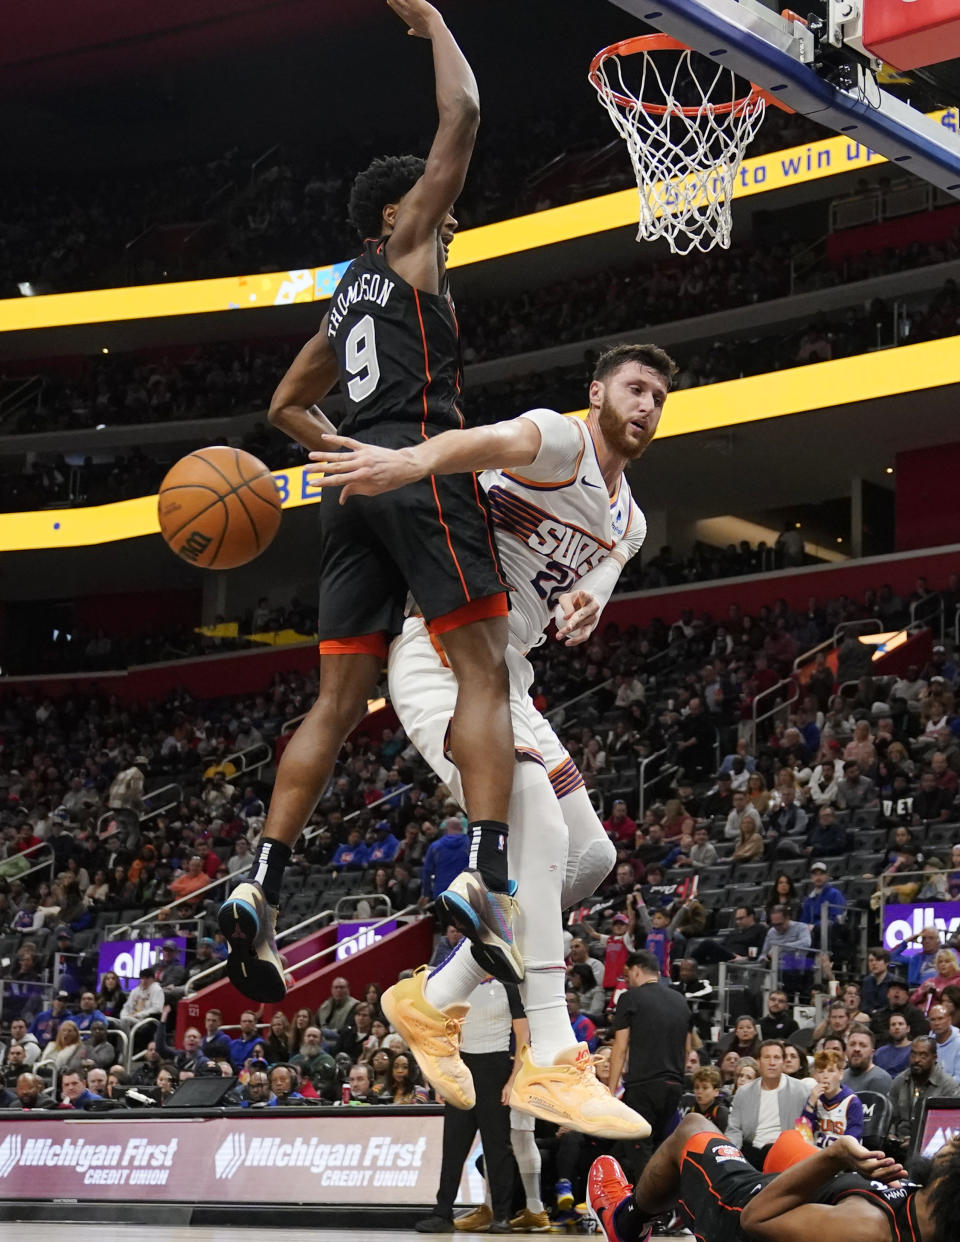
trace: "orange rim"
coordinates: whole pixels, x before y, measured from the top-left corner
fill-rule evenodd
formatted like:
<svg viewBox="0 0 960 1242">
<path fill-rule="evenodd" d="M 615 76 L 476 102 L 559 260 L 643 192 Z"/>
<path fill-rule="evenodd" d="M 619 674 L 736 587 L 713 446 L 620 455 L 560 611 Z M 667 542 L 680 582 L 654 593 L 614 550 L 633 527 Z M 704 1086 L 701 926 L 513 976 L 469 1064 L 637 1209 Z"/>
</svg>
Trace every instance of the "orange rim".
<svg viewBox="0 0 960 1242">
<path fill-rule="evenodd" d="M 624 108 L 633 109 L 639 106 L 644 112 L 660 116 L 670 113 L 694 118 L 706 111 L 718 114 L 740 113 L 756 106 L 763 100 L 774 102 L 766 91 L 754 84 L 749 94 L 733 101 L 716 104 L 707 103 L 698 107 L 683 107 L 675 105 L 649 104 L 614 91 L 600 78 L 600 69 L 607 59 L 618 56 L 627 56 L 662 51 L 692 51 L 687 45 L 667 35 L 656 34 L 633 37 L 608 46 L 597 53 L 591 63 L 588 76 L 590 82 L 599 93 Z"/>
</svg>

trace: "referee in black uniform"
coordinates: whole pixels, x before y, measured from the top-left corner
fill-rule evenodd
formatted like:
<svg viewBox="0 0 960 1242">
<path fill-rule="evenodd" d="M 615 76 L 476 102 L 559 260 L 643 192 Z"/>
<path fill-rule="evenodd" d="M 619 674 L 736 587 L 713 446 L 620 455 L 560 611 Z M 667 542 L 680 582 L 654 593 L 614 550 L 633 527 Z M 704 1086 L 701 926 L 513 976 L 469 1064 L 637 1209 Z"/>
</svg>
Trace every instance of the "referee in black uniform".
<svg viewBox="0 0 960 1242">
<path fill-rule="evenodd" d="M 414 1225 L 417 1232 L 449 1232 L 453 1227 L 453 1209 L 459 1190 L 463 1167 L 478 1130 L 482 1141 L 485 1177 L 490 1190 L 494 1220 L 482 1230 L 493 1233 L 511 1233 L 510 1220 L 518 1171 L 511 1144 L 510 1109 L 500 1098 L 512 1072 L 511 1036 L 524 1015 L 518 987 L 487 979 L 471 992 L 469 1013 L 463 1021 L 461 1055 L 471 1072 L 476 1089 L 476 1106 L 469 1111 L 445 1105 L 441 1171 L 435 1213 Z"/>
<path fill-rule="evenodd" d="M 615 1034 L 612 1052 L 609 1085 L 615 1091 L 622 1075 L 625 1082 L 623 1102 L 646 1118 L 653 1129 L 648 1139 L 618 1145 L 618 1152 L 628 1176 L 636 1180 L 652 1153 L 664 1140 L 682 1095 L 686 1059 L 691 1039 L 692 1014 L 684 997 L 667 986 L 660 976 L 658 959 L 647 950 L 640 950 L 627 957 L 626 976 L 628 989 L 618 1001 L 612 1024 Z"/>
</svg>

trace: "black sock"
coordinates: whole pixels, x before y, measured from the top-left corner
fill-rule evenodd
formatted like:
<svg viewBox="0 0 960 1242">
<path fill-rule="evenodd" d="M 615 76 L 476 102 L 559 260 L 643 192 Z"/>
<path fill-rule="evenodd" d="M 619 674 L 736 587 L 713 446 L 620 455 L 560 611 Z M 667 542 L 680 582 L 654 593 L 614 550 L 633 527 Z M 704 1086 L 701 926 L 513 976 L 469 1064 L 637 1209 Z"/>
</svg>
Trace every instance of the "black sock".
<svg viewBox="0 0 960 1242">
<path fill-rule="evenodd" d="M 613 1218 L 614 1228 L 619 1238 L 626 1242 L 638 1242 L 649 1222 L 650 1218 L 640 1211 L 632 1192 L 614 1209 Z"/>
<path fill-rule="evenodd" d="M 484 881 L 491 890 L 503 892 L 508 887 L 507 847 L 508 825 L 498 821 L 479 820 L 470 822 L 469 829 L 471 838 L 470 865 L 479 872 Z"/>
<path fill-rule="evenodd" d="M 281 841 L 264 837 L 260 842 L 250 876 L 253 881 L 259 883 L 269 904 L 273 906 L 279 906 L 281 885 L 285 869 L 291 857 L 292 852 L 290 847 Z"/>
</svg>

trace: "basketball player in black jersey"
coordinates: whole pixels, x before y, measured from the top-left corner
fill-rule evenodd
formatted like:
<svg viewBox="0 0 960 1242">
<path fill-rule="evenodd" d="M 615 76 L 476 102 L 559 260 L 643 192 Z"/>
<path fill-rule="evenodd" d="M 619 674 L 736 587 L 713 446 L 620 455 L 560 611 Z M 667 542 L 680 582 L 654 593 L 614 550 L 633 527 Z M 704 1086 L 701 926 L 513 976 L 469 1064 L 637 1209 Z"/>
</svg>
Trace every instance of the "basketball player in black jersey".
<svg viewBox="0 0 960 1242">
<path fill-rule="evenodd" d="M 342 743 L 364 716 L 384 666 L 389 642 L 401 629 L 408 589 L 458 678 L 459 696 L 451 724 L 450 747 L 463 779 L 471 835 L 470 866 L 439 899 L 447 915 L 473 942 L 474 954 L 488 972 L 515 983 L 524 971 L 512 934 L 513 900 L 506 864 L 507 813 L 515 758 L 505 661 L 507 601 L 482 492 L 472 474 L 427 478 L 389 495 L 320 504 L 320 688 L 318 699 L 284 751 L 252 877 L 235 888 L 220 910 L 219 923 L 229 942 L 228 976 L 241 992 L 257 1001 L 276 1002 L 286 994 L 283 966 L 275 945 L 276 915 L 284 866 L 330 778 Z M 426 162 L 411 156 L 377 160 L 354 182 L 348 213 L 364 240 L 363 251 L 344 274 L 316 336 L 302 349 L 273 395 L 269 421 L 308 449 L 324 449 L 323 433 L 335 430 L 315 406 L 340 379 L 346 411 L 339 431 L 359 440 L 399 449 L 464 424 L 460 406 L 460 352 L 457 322 L 446 277 L 445 257 L 457 225 L 451 207 L 463 187 L 480 118 L 475 75 L 440 15 L 426 0 L 386 0 L 414 35 L 432 42 L 439 124 Z"/>
<path fill-rule="evenodd" d="M 933 1161 L 925 1187 L 906 1180 L 906 1170 L 882 1152 L 871 1152 L 847 1135 L 826 1148 L 815 1149 L 795 1131 L 783 1133 L 764 1166 L 780 1167 L 780 1172 L 759 1173 L 714 1125 L 698 1114 L 688 1114 L 647 1164 L 634 1192 L 614 1158 L 602 1155 L 592 1165 L 588 1180 L 588 1204 L 608 1242 L 643 1242 L 651 1236 L 651 1219 L 679 1202 L 682 1222 L 703 1242 L 879 1242 L 954 1242 L 960 1232 L 960 1138 L 948 1142 Z"/>
</svg>

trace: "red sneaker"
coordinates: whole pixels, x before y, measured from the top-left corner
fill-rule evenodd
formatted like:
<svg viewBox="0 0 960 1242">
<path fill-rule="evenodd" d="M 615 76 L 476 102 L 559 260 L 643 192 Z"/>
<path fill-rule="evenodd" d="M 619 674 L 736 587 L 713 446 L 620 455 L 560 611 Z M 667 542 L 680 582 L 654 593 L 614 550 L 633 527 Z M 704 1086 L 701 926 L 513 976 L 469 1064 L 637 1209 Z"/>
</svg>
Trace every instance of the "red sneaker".
<svg viewBox="0 0 960 1242">
<path fill-rule="evenodd" d="M 625 1242 L 616 1230 L 614 1222 L 614 1210 L 632 1194 L 632 1188 L 619 1163 L 612 1157 L 605 1155 L 597 1158 L 590 1168 L 587 1181 L 587 1204 L 589 1213 L 597 1223 L 600 1231 L 609 1242 Z M 652 1225 L 646 1228 L 638 1242 L 647 1242 L 652 1232 Z"/>
</svg>

